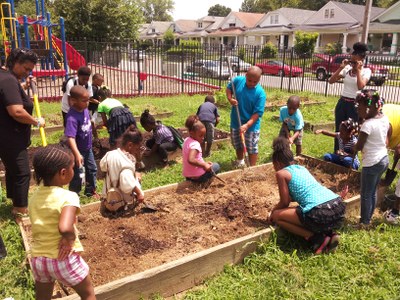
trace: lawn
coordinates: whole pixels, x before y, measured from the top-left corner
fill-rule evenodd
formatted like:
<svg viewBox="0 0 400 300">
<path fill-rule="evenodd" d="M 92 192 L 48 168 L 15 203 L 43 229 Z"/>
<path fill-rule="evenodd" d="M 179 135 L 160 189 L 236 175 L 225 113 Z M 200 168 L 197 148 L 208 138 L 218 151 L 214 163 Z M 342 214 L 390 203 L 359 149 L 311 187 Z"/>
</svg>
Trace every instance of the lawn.
<svg viewBox="0 0 400 300">
<path fill-rule="evenodd" d="M 260 244 L 258 251 L 246 258 L 244 264 L 239 266 L 227 266 L 223 273 L 207 281 L 199 288 L 186 294 L 185 299 L 366 299 L 399 299 L 400 289 L 397 278 L 400 271 L 400 228 L 383 224 L 370 231 L 358 231 L 346 226 L 342 231 L 342 243 L 337 253 L 332 255 L 313 256 L 306 248 L 302 240 L 279 231 L 273 235 L 270 241 Z M 0 262 L 0 298 L 11 297 L 15 299 L 33 299 L 34 291 L 33 280 L 25 263 L 25 255 L 18 227 L 11 219 L 11 202 L 3 198 L 0 204 L 0 232 L 6 244 L 8 256 Z M 187 116 L 196 112 L 198 107 L 204 100 L 204 96 L 189 96 L 181 95 L 176 97 L 158 98 L 141 97 L 123 100 L 137 116 L 147 107 L 153 112 L 173 111 L 174 115 L 162 121 L 166 124 L 182 128 Z M 260 143 L 259 164 L 270 161 L 272 139 L 279 133 L 280 123 L 272 118 L 277 111 L 267 111 L 264 115 Z M 157 169 L 143 175 L 143 188 L 147 189 L 172 183 L 182 181 L 181 165 L 177 163 L 162 169 Z M 318 96 L 307 93 L 300 94 L 313 99 L 327 101 L 327 104 L 302 108 L 304 119 L 318 123 L 333 120 L 333 111 L 337 98 Z M 319 158 L 327 151 L 331 151 L 334 142 L 331 138 L 305 131 L 303 153 Z M 225 145 L 212 153 L 210 160 L 220 162 L 223 172 L 231 169 L 231 162 L 234 158 L 234 151 L 230 145 Z M 40 108 L 46 120 L 50 115 L 56 118 L 60 108 L 60 103 L 43 103 Z M 220 106 L 221 122 L 218 127 L 223 130 L 229 130 L 229 107 Z M 266 91 L 271 100 L 280 97 L 287 98 L 289 94 L 279 91 Z M 58 131 L 47 138 L 52 143 L 56 142 L 62 133 Z M 33 145 L 40 145 L 40 137 L 33 137 Z M 82 198 L 82 203 L 92 202 L 91 198 Z M 223 103 L 221 94 L 218 99 Z M 378 225 L 382 220 L 376 219 Z M 99 181 L 99 192 L 102 185 Z M 108 135 L 103 131 L 102 136 Z"/>
</svg>

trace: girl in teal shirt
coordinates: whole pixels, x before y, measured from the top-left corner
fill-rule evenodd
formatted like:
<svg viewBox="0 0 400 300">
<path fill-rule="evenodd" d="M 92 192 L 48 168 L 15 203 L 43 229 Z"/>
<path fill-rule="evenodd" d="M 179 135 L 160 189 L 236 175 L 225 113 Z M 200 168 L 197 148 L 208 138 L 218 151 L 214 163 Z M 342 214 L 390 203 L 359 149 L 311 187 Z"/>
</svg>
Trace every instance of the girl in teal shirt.
<svg viewBox="0 0 400 300">
<path fill-rule="evenodd" d="M 339 228 L 344 218 L 345 206 L 341 197 L 344 197 L 346 190 L 340 196 L 336 194 L 316 181 L 306 168 L 295 164 L 293 155 L 288 140 L 282 137 L 277 137 L 273 143 L 273 153 L 272 158 L 278 184 L 280 197 L 280 201 L 272 210 L 269 217 L 269 222 L 274 223 L 290 232 L 303 237 L 310 242 L 313 250 L 315 254 L 320 254 L 324 252 L 333 252 L 337 247 L 339 243 L 339 235 L 333 232 L 333 230 Z M 296 201 L 299 205 L 298 207 L 288 207 L 291 201 Z"/>
</svg>

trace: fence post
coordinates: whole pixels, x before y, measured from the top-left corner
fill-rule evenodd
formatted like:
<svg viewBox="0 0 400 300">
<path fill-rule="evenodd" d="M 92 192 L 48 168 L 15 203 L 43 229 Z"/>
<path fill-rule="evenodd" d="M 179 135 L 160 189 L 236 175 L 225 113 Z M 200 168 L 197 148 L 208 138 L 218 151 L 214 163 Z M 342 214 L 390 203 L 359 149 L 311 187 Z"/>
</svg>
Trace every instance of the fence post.
<svg viewBox="0 0 400 300">
<path fill-rule="evenodd" d="M 292 91 L 291 90 L 292 73 L 293 58 L 294 54 L 294 47 L 292 47 L 290 56 L 289 71 L 289 77 L 288 92 Z M 283 74 L 282 77 L 283 79 Z"/>
<path fill-rule="evenodd" d="M 84 37 L 84 43 L 85 59 L 88 64 L 89 59 L 88 61 L 88 46 L 86 37 Z"/>
<path fill-rule="evenodd" d="M 301 88 L 302 93 L 303 91 L 304 85 L 305 73 L 305 69 L 306 57 L 304 54 L 302 68 L 303 70 L 302 75 Z M 310 50 L 310 55 L 311 57 L 312 53 Z"/>
<path fill-rule="evenodd" d="M 257 46 L 254 46 L 253 51 L 253 67 L 256 63 L 256 59 L 257 51 Z"/>
<path fill-rule="evenodd" d="M 285 64 L 286 50 L 287 49 L 283 49 L 283 55 L 282 62 L 283 66 Z M 283 76 L 279 76 L 282 78 L 280 78 L 281 82 L 280 89 L 282 92 L 283 86 Z"/>
<path fill-rule="evenodd" d="M 140 73 L 141 71 L 140 65 L 140 61 L 139 56 L 140 58 L 139 49 L 139 42 L 137 42 L 135 46 L 136 50 L 136 54 L 137 68 L 138 72 L 137 70 L 138 89 L 139 95 L 141 95 L 142 91 L 142 86 Z"/>
<path fill-rule="evenodd" d="M 181 93 L 184 93 L 184 83 L 185 85 L 184 78 L 184 62 L 185 60 L 184 55 L 185 57 L 184 48 L 184 44 L 181 45 L 182 49 L 182 53 L 181 58 L 182 56 L 181 63 L 181 80 L 182 78 L 181 83 Z"/>
<path fill-rule="evenodd" d="M 219 77 L 218 75 L 219 84 L 218 84 L 221 88 L 222 82 L 222 60 L 223 48 L 223 44 L 220 44 L 220 54 L 219 52 L 220 59 L 219 72 Z"/>
<path fill-rule="evenodd" d="M 332 57 L 333 56 L 329 55 L 328 66 L 327 75 L 326 73 L 326 78 L 325 91 L 324 96 L 327 96 L 328 86 L 329 76 L 330 70 L 330 66 Z"/>
</svg>

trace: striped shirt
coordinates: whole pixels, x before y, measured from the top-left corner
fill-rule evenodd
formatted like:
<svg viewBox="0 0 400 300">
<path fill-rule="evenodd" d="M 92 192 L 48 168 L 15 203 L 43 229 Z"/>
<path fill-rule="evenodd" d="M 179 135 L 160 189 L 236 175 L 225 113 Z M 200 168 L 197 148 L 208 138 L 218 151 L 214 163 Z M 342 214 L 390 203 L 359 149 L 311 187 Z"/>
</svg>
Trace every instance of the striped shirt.
<svg viewBox="0 0 400 300">
<path fill-rule="evenodd" d="M 345 144 L 344 145 L 343 140 L 344 139 L 340 138 L 340 133 L 338 132 L 336 133 L 336 137 L 338 140 L 339 146 L 339 150 L 340 150 L 351 155 L 353 155 L 353 149 L 355 145 L 357 142 L 357 137 L 353 135 L 351 137 L 349 141 Z M 357 154 L 354 159 L 354 162 L 359 164 L 359 160 Z"/>
<path fill-rule="evenodd" d="M 161 144 L 174 141 L 174 138 L 172 133 L 169 128 L 161 123 L 161 121 L 156 121 L 156 127 L 153 131 L 153 137 L 155 141 L 156 144 L 161 145 Z"/>
</svg>

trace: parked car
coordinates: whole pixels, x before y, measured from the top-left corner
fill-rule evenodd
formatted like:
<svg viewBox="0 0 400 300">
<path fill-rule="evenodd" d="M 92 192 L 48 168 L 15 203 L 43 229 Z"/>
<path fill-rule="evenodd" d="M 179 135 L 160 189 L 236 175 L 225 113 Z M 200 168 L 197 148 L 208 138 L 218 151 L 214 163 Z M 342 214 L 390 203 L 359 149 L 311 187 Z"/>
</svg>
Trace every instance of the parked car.
<svg viewBox="0 0 400 300">
<path fill-rule="evenodd" d="M 285 64 L 281 61 L 273 60 L 270 60 L 259 63 L 257 63 L 256 66 L 260 67 L 262 71 L 262 74 L 269 74 L 281 76 L 293 76 L 293 77 L 297 76 L 301 76 L 303 73 L 303 69 L 300 67 L 296 66 L 292 66 Z"/>
<path fill-rule="evenodd" d="M 146 59 L 146 54 L 144 50 L 142 50 L 132 49 L 129 53 L 129 59 L 132 60 L 137 60 L 139 56 L 139 60 L 143 60 Z"/>
<path fill-rule="evenodd" d="M 324 54 L 313 54 L 319 60 L 312 63 L 311 68 L 312 72 L 316 75 L 317 80 L 325 80 L 333 74 L 337 70 L 344 59 L 349 59 L 352 57 L 347 54 L 339 54 L 331 56 Z M 372 74 L 369 82 L 373 82 L 375 85 L 379 86 L 383 85 L 386 80 L 388 76 L 388 68 L 377 65 L 371 64 L 365 64 L 365 66 L 371 69 Z"/>
<path fill-rule="evenodd" d="M 221 68 L 219 61 L 211 60 L 196 60 L 198 61 L 194 61 L 191 65 L 187 66 L 186 71 L 187 72 L 196 73 L 200 76 L 203 77 L 207 77 L 225 79 L 229 79 L 230 75 L 229 69 L 226 63 L 223 63 Z"/>
<path fill-rule="evenodd" d="M 247 71 L 252 65 L 246 62 L 237 56 L 226 56 L 222 58 L 225 60 L 229 60 L 231 64 L 232 69 L 234 72 Z"/>
</svg>

